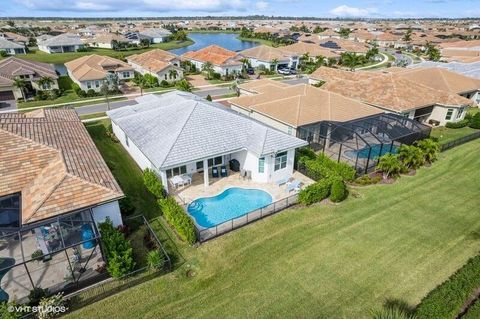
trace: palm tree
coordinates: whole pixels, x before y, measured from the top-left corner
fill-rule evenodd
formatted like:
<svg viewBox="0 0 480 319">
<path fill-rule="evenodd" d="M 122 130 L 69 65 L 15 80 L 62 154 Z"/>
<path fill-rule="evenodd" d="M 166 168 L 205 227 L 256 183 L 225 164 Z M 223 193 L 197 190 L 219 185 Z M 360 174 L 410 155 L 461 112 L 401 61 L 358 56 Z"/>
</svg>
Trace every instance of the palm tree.
<svg viewBox="0 0 480 319">
<path fill-rule="evenodd" d="M 251 65 L 250 60 L 246 58 L 242 58 L 241 60 L 240 58 L 240 62 L 242 62 L 243 66 L 244 69 L 248 67 L 248 68 L 252 66 Z"/>
<path fill-rule="evenodd" d="M 276 71 L 277 70 L 277 66 L 278 62 L 279 62 L 277 58 L 275 58 L 271 60 L 271 66 L 273 66 L 273 71 Z"/>
<path fill-rule="evenodd" d="M 178 75 L 178 74 L 177 70 L 173 69 L 172 68 L 169 72 L 169 78 L 172 79 L 176 79 Z"/>
<path fill-rule="evenodd" d="M 434 162 L 437 158 L 440 148 L 439 143 L 429 138 L 430 139 L 425 139 L 417 141 L 415 144 L 422 150 L 424 158 L 427 163 L 430 163 Z"/>
<path fill-rule="evenodd" d="M 143 96 L 143 91 L 144 89 L 147 85 L 145 78 L 145 77 L 138 73 L 136 73 L 134 78 L 133 81 L 135 85 L 136 85 L 140 88 L 141 92 L 141 96 Z"/>
<path fill-rule="evenodd" d="M 50 88 L 50 87 L 54 82 L 52 78 L 47 76 L 42 76 L 37 82 L 38 86 L 43 90 L 45 87 Z"/>
<path fill-rule="evenodd" d="M 192 86 L 187 80 L 183 79 L 176 84 L 176 88 L 181 91 L 190 92 L 192 91 Z"/>
<path fill-rule="evenodd" d="M 24 80 L 20 78 L 16 77 L 14 80 L 13 86 L 21 91 L 22 97 L 24 100 L 25 103 L 26 101 L 25 89 L 27 88 L 27 82 Z"/>
<path fill-rule="evenodd" d="M 383 175 L 383 179 L 386 179 L 390 177 L 397 177 L 404 170 L 404 166 L 400 160 L 399 161 L 398 155 L 394 155 L 389 153 L 380 157 L 377 167 L 378 170 L 382 171 Z"/>
<path fill-rule="evenodd" d="M 240 94 L 240 91 L 237 80 L 236 80 L 234 81 L 233 81 L 229 88 L 230 88 L 230 90 L 234 91 L 237 96 L 241 95 Z"/>
<path fill-rule="evenodd" d="M 341 54 L 341 58 L 342 64 L 348 67 L 352 72 L 359 63 L 360 65 L 360 58 L 356 53 L 346 52 Z"/>
<path fill-rule="evenodd" d="M 212 63 L 207 61 L 203 64 L 201 69 L 202 71 L 207 73 L 207 78 L 208 80 L 211 79 L 211 76 L 214 71 L 213 65 Z"/>
<path fill-rule="evenodd" d="M 400 159 L 406 167 L 412 169 L 416 169 L 423 165 L 425 160 L 424 159 L 424 155 L 421 149 L 417 147 L 413 146 L 406 145 L 402 145 L 398 150 L 398 154 Z"/>
</svg>

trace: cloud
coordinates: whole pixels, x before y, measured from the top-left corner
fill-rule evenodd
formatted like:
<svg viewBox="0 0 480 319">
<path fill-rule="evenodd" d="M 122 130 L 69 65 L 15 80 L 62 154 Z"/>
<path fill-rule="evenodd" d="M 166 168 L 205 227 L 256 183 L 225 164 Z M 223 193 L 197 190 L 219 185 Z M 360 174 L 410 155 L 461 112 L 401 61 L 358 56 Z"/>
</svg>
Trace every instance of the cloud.
<svg viewBox="0 0 480 319">
<path fill-rule="evenodd" d="M 346 5 L 342 5 L 330 10 L 331 14 L 336 16 L 339 17 L 365 17 L 370 16 L 376 13 L 378 9 L 374 8 L 363 8 L 351 7 Z"/>
<path fill-rule="evenodd" d="M 84 12 L 99 11 L 110 12 L 129 11 L 135 9 L 136 11 L 140 10 L 161 12 L 176 11 L 188 11 L 211 12 L 216 13 L 230 11 L 243 11 L 249 8 L 249 1 L 245 0 L 152 0 L 101 0 L 103 1 L 87 0 L 14 0 L 18 3 L 31 10 L 46 11 L 71 11 Z"/>
<path fill-rule="evenodd" d="M 264 10 L 268 9 L 269 5 L 269 3 L 265 1 L 257 1 L 255 5 L 256 9 L 260 11 L 264 11 Z"/>
</svg>

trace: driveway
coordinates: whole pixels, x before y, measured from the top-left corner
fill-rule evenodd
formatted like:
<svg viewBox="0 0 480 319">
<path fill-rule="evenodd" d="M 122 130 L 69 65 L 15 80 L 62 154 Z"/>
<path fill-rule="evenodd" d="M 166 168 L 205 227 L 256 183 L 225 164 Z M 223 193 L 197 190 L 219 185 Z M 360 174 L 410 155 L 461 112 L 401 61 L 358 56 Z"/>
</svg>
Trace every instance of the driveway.
<svg viewBox="0 0 480 319">
<path fill-rule="evenodd" d="M 17 110 L 17 106 L 16 101 L 12 100 L 8 100 L 10 101 L 0 101 L 0 112 L 5 111 L 13 111 Z"/>
</svg>

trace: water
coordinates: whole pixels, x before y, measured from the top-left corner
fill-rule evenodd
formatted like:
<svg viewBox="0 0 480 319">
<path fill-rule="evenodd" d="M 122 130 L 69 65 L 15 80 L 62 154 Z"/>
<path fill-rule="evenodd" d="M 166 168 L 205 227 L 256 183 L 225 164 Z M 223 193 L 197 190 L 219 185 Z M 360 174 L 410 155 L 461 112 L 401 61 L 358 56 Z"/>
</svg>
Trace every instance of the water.
<svg viewBox="0 0 480 319">
<path fill-rule="evenodd" d="M 359 158 L 368 158 L 369 154 L 370 153 L 370 158 L 377 158 L 386 154 L 389 153 L 395 154 L 398 150 L 397 146 L 394 145 L 390 151 L 391 144 L 384 144 L 383 148 L 382 149 L 382 144 L 376 144 L 371 146 L 371 152 L 370 152 L 370 148 L 367 147 L 362 149 L 356 150 L 349 150 L 345 151 L 345 155 L 346 155 L 351 158 L 356 158 L 357 154 Z"/>
<path fill-rule="evenodd" d="M 63 64 L 51 64 L 54 68 L 57 73 L 61 76 L 64 76 L 68 74 L 66 66 Z"/>
<path fill-rule="evenodd" d="M 272 203 L 272 196 L 263 190 L 255 189 L 230 188 L 219 194 L 213 197 L 199 198 L 192 202 L 188 207 L 189 214 L 194 218 L 198 225 L 206 228 L 213 227 L 234 218 L 242 216 L 252 211 L 268 205 Z"/>
<path fill-rule="evenodd" d="M 187 36 L 192 39 L 195 43 L 189 46 L 171 50 L 174 54 L 180 55 L 189 51 L 195 51 L 206 47 L 214 44 L 222 47 L 229 50 L 234 51 L 239 51 L 257 46 L 260 44 L 258 42 L 248 41 L 243 41 L 238 39 L 238 34 L 230 33 L 191 33 Z"/>
</svg>

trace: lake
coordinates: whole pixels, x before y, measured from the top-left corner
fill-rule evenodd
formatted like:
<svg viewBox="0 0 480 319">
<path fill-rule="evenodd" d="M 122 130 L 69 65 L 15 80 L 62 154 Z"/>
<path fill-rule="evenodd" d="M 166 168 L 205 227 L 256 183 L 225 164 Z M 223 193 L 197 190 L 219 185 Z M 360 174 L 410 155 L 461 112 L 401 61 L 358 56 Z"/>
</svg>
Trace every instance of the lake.
<svg viewBox="0 0 480 319">
<path fill-rule="evenodd" d="M 229 50 L 234 51 L 239 51 L 254 47 L 259 45 L 259 42 L 249 41 L 243 41 L 238 39 L 238 34 L 232 33 L 189 33 L 188 37 L 192 39 L 195 43 L 189 46 L 176 49 L 170 51 L 176 54 L 180 55 L 189 51 L 195 51 L 214 44 L 222 47 Z"/>
</svg>

